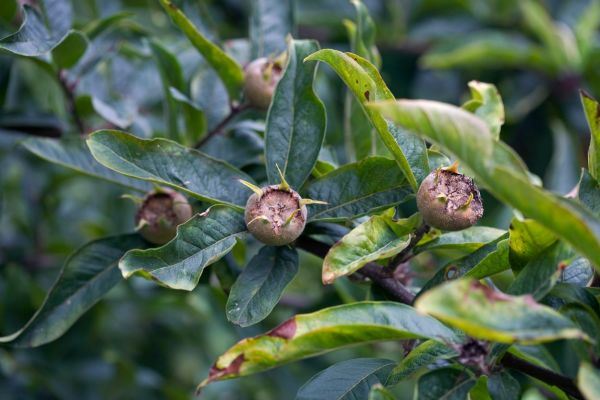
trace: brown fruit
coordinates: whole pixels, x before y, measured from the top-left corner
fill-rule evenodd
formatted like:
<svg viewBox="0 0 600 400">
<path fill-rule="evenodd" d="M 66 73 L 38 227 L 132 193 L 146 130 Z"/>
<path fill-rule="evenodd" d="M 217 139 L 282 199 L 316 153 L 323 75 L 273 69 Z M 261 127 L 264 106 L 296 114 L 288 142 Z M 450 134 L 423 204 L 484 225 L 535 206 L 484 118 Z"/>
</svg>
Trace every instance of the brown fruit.
<svg viewBox="0 0 600 400">
<path fill-rule="evenodd" d="M 247 103 L 256 108 L 266 111 L 269 107 L 276 87 L 283 73 L 282 65 L 277 61 L 273 61 L 266 58 L 259 58 L 249 63 L 245 68 L 244 92 Z"/>
<path fill-rule="evenodd" d="M 420 185 L 417 195 L 417 206 L 427 224 L 438 229 L 452 231 L 465 229 L 475 224 L 482 216 L 484 211 L 479 190 L 471 178 L 456 172 L 451 169 L 437 169 L 429 174 Z"/>
<path fill-rule="evenodd" d="M 167 243 L 175 237 L 177 226 L 190 219 L 193 213 L 190 205 L 185 197 L 176 191 L 166 188 L 161 188 L 147 194 L 135 217 L 135 222 L 139 229 L 140 235 L 149 242 L 160 245 Z"/>
</svg>

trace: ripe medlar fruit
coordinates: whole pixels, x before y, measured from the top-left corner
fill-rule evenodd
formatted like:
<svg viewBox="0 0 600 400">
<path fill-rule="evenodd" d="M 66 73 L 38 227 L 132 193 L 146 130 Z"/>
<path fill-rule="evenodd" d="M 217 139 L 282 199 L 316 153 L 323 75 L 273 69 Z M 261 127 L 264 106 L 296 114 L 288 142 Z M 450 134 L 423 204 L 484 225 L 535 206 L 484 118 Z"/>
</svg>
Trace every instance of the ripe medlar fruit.
<svg viewBox="0 0 600 400">
<path fill-rule="evenodd" d="M 465 229 L 475 224 L 482 216 L 484 211 L 479 190 L 471 178 L 457 172 L 456 165 L 449 168 L 439 168 L 428 175 L 420 185 L 417 195 L 417 206 L 422 215 L 423 219 L 428 225 L 442 230 L 453 231 Z"/>
<path fill-rule="evenodd" d="M 281 78 L 283 71 L 283 67 L 280 60 L 272 60 L 263 57 L 250 62 L 245 68 L 245 73 L 244 90 L 245 98 L 248 104 L 256 108 L 263 110 L 267 110 L 270 104 L 277 84 Z"/>
<path fill-rule="evenodd" d="M 135 222 L 141 236 L 148 241 L 154 244 L 161 245 L 167 243 L 175 237 L 177 226 L 191 218 L 193 213 L 190 205 L 185 197 L 179 193 L 171 189 L 165 188 L 161 188 L 148 193 L 145 197 L 135 217 Z"/>
</svg>

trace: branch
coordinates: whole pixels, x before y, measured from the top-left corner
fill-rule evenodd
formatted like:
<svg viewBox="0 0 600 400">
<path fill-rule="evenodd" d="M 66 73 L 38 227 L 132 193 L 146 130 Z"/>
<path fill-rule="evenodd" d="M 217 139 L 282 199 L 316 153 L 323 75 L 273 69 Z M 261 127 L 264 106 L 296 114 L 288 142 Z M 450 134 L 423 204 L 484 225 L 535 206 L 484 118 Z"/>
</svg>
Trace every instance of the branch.
<svg viewBox="0 0 600 400">
<path fill-rule="evenodd" d="M 237 116 L 242 112 L 252 107 L 248 104 L 236 105 L 238 106 L 233 105 L 229 114 L 210 131 L 201 139 L 196 143 L 195 148 L 200 148 L 214 136 L 222 132 L 225 127 Z"/>
<path fill-rule="evenodd" d="M 58 73 L 57 78 L 59 84 L 62 89 L 67 101 L 67 110 L 71 116 L 80 134 L 83 135 L 86 133 L 84 124 L 78 112 L 76 107 L 75 88 L 76 84 L 70 84 L 67 80 L 64 70 L 60 70 Z"/>
<path fill-rule="evenodd" d="M 551 386 L 555 386 L 576 399 L 584 399 L 576 386 L 571 379 L 565 376 L 546 369 L 514 356 L 506 352 L 500 362 L 504 367 L 516 370 L 535 378 Z M 381 288 L 393 299 L 401 303 L 411 305 L 415 299 L 415 295 L 401 283 L 394 278 L 392 269 L 384 267 L 375 263 L 368 263 L 353 275 L 363 276 L 369 278 L 373 283 Z M 297 246 L 302 249 L 319 257 L 324 258 L 331 247 L 324 243 L 306 236 L 301 236 L 296 242 Z M 423 226 L 417 229 L 422 231 L 421 236 L 426 233 L 429 227 Z M 407 248 L 411 249 L 420 239 L 413 244 L 411 239 L 411 242 Z"/>
<path fill-rule="evenodd" d="M 412 258 L 413 254 L 413 249 L 430 229 L 430 226 L 424 223 L 422 223 L 415 231 L 412 235 L 408 246 L 392 259 L 389 265 L 395 268 L 401 264 L 406 262 Z"/>
</svg>

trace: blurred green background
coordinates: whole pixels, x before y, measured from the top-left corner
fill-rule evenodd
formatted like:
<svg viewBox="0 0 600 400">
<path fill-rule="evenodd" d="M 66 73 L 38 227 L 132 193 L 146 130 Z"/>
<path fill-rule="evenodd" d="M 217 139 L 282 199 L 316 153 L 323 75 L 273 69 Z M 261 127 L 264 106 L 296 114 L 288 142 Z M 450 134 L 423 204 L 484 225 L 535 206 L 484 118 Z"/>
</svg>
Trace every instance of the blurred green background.
<svg viewBox="0 0 600 400">
<path fill-rule="evenodd" d="M 222 86 L 154 0 L 73 0 L 76 27 L 89 29 L 101 19 L 123 12 L 130 13 L 93 38 L 83 59 L 64 77 L 77 97 L 70 100 L 57 78 L 49 75 L 35 60 L 0 54 L 0 335 L 7 335 L 21 328 L 37 309 L 69 254 L 91 239 L 133 230 L 134 205 L 121 197 L 123 189 L 45 162 L 26 152 L 18 143 L 29 135 L 54 136 L 76 134 L 70 107 L 76 107 L 89 130 L 119 125 L 141 136 L 160 136 L 166 129 L 163 114 L 163 90 L 160 74 L 148 48 L 148 38 L 153 37 L 179 57 L 194 101 L 204 110 L 212 127 L 228 112 L 227 99 Z M 514 147 L 549 189 L 566 194 L 577 183 L 590 138 L 579 100 L 580 87 L 596 97 L 600 92 L 600 44 L 597 27 L 599 7 L 592 7 L 594 0 L 543 1 L 544 12 L 526 18 L 517 0 L 364 0 L 377 26 L 377 43 L 382 59 L 382 75 L 396 97 L 436 99 L 459 105 L 469 98 L 467 82 L 474 79 L 496 84 L 506 105 L 506 121 L 501 138 Z M 205 274 L 202 285 L 192 292 L 170 291 L 136 278 L 122 283 L 57 341 L 35 349 L 16 349 L 0 345 L 0 399 L 71 399 L 192 398 L 195 385 L 204 377 L 215 358 L 238 339 L 270 329 L 289 315 L 364 297 L 368 289 L 345 282 L 324 289 L 320 283 L 320 260 L 302 253 L 300 272 L 273 314 L 261 324 L 244 330 L 227 323 L 224 312 L 226 297 L 211 274 Z M 256 376 L 213 384 L 202 395 L 208 399 L 291 399 L 309 377 L 337 361 L 355 357 L 401 357 L 400 344 L 388 343 L 343 350 Z M 248 24 L 251 0 L 189 0 L 177 2 L 208 36 L 219 41 L 242 63 L 249 61 Z M 344 0 L 304 0 L 295 2 L 296 37 L 318 39 L 323 47 L 350 49 L 343 19 L 355 20 L 355 9 Z M 328 110 L 327 145 L 332 158 L 339 164 L 347 163 L 343 141 L 344 85 L 325 65 L 319 67 L 317 89 Z M 6 36 L 18 28 L 20 17 L 14 14 L 15 1 L 3 0 L 0 9 L 0 37 Z M 485 224 L 506 228 L 512 214 L 487 195 Z M 394 390 L 399 398 L 413 398 L 410 381 Z M 218 268 L 238 268 L 234 254 L 219 262 Z M 544 40 L 543 29 L 549 22 L 555 30 Z M 260 147 L 255 158 L 244 168 L 250 171 L 260 158 Z M 100 102 L 93 108 L 89 96 Z M 260 132 L 261 123 L 252 128 Z"/>
</svg>

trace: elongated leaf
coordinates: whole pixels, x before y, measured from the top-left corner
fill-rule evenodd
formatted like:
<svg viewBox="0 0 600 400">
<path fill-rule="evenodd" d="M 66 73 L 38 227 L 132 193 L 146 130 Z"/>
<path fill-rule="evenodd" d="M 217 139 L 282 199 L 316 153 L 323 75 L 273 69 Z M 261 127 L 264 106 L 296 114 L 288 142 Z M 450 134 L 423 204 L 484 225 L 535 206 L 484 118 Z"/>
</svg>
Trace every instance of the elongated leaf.
<svg viewBox="0 0 600 400">
<path fill-rule="evenodd" d="M 510 400 L 519 398 L 521 387 L 519 383 L 511 374 L 506 371 L 502 371 L 493 374 L 489 377 L 487 385 L 492 400 Z"/>
<path fill-rule="evenodd" d="M 388 374 L 396 362 L 386 359 L 362 358 L 340 362 L 320 372 L 314 376 L 301 387 L 296 396 L 296 400 L 329 400 L 333 399 L 342 400 L 364 399 L 367 398 L 372 387 L 385 382 Z"/>
<path fill-rule="evenodd" d="M 288 34 L 293 34 L 293 1 L 289 0 L 256 0 L 251 2 L 252 7 L 251 10 L 249 35 L 250 35 L 252 58 L 265 57 L 276 55 L 286 50 L 286 38 Z"/>
<path fill-rule="evenodd" d="M 41 0 L 45 14 L 44 16 L 37 10 L 29 6 L 24 6 L 24 16 L 22 25 L 17 32 L 4 38 L 0 39 L 0 48 L 8 51 L 14 54 L 25 56 L 38 56 L 47 53 L 63 41 L 67 35 L 71 27 L 73 16 L 73 12 L 70 0 Z"/>
<path fill-rule="evenodd" d="M 227 303 L 226 310 L 228 320 L 240 326 L 248 326 L 258 323 L 269 315 L 281 297 L 283 291 L 296 275 L 298 271 L 298 256 L 295 249 L 285 246 L 275 247 L 265 246 L 259 252 L 246 266 L 231 289 Z"/>
<path fill-rule="evenodd" d="M 517 295 L 530 294 L 537 300 L 542 299 L 552 288 L 559 280 L 570 259 L 573 255 L 571 250 L 561 242 L 557 242 L 539 254 L 530 261 L 517 276 L 507 291 L 510 295 Z"/>
<path fill-rule="evenodd" d="M 510 296 L 494 290 L 470 279 L 462 279 L 449 282 L 429 291 L 418 298 L 415 306 L 418 311 L 431 315 L 449 324 L 462 330 L 467 334 L 475 338 L 503 343 L 519 343 L 528 344 L 539 343 L 561 339 L 590 339 L 569 320 L 550 308 L 535 302 L 531 296 Z"/>
<path fill-rule="evenodd" d="M 86 51 L 88 46 L 88 39 L 81 31 L 71 30 L 57 46 L 52 51 L 52 60 L 57 67 L 67 69 L 72 67 L 79 61 Z"/>
<path fill-rule="evenodd" d="M 145 247 L 145 242 L 137 235 L 131 234 L 105 238 L 90 242 L 75 252 L 66 262 L 59 276 L 50 290 L 40 308 L 22 329 L 9 336 L 0 337 L 0 343 L 10 343 L 19 347 L 36 347 L 52 341 L 60 337 L 88 310 L 122 279 L 117 266 L 119 258 L 129 249 L 139 247 Z"/>
<path fill-rule="evenodd" d="M 466 275 L 473 274 L 473 277 L 480 279 L 484 276 L 479 276 L 483 271 L 488 272 L 489 268 L 480 267 L 480 264 L 491 265 L 495 272 L 499 272 L 510 267 L 508 263 L 508 247 L 506 242 L 507 234 L 503 235 L 488 243 L 471 253 L 458 260 L 452 261 L 439 270 L 423 287 L 417 295 L 418 297 L 432 288 L 441 284 L 446 281 L 457 279 Z M 499 270 L 495 270 L 497 268 L 502 268 Z"/>
<path fill-rule="evenodd" d="M 546 228 L 569 243 L 583 255 L 590 259 L 596 268 L 600 268 L 600 220 L 594 217 L 587 209 L 576 203 L 562 198 L 532 184 L 527 170 L 522 161 L 515 152 L 502 142 L 494 139 L 485 123 L 475 116 L 457 107 L 437 102 L 418 100 L 400 100 L 396 102 L 382 102 L 372 106 L 392 118 L 399 124 L 427 138 L 455 156 L 483 186 L 497 198 L 521 211 L 528 217 L 534 219 Z"/>
<path fill-rule="evenodd" d="M 487 124 L 494 138 L 499 139 L 501 127 L 505 120 L 505 116 L 503 103 L 497 88 L 491 84 L 471 80 L 468 84 L 471 92 L 472 100 L 466 103 L 463 107 L 483 119 Z"/>
<path fill-rule="evenodd" d="M 208 40 L 194 25 L 180 9 L 170 0 L 160 0 L 160 3 L 175 23 L 187 37 L 191 43 L 202 55 L 215 71 L 227 89 L 230 99 L 234 100 L 239 98 L 244 79 L 244 73 L 241 66 L 230 56 L 215 44 Z"/>
<path fill-rule="evenodd" d="M 346 84 L 360 103 L 383 142 L 391 153 L 406 177 L 412 188 L 416 191 L 419 184 L 429 172 L 427 157 L 427 151 L 424 141 L 387 121 L 381 116 L 380 112 L 370 108 L 366 108 L 366 102 L 380 100 L 389 100 L 394 98 L 375 67 L 366 60 L 352 53 L 345 53 L 330 49 L 323 49 L 307 57 L 304 61 L 321 61 L 329 64 Z"/>
<path fill-rule="evenodd" d="M 417 386 L 416 390 L 415 400 L 467 400 L 470 389 L 474 386 L 476 382 L 475 378 L 469 376 L 465 372 L 455 368 L 449 367 L 434 370 L 427 373 L 420 377 Z"/>
<path fill-rule="evenodd" d="M 386 386 L 392 386 L 409 377 L 423 367 L 427 366 L 441 359 L 447 359 L 458 356 L 458 352 L 445 344 L 432 340 L 427 340 L 416 347 L 392 370 L 386 382 Z"/>
<path fill-rule="evenodd" d="M 581 99 L 589 128 L 591 137 L 588 153 L 588 168 L 590 173 L 596 180 L 600 180 L 600 104 L 588 94 L 582 91 L 581 94 Z"/>
<path fill-rule="evenodd" d="M 600 183 L 595 179 L 591 175 L 587 170 L 583 170 L 579 183 L 578 198 L 596 217 L 600 218 Z"/>
<path fill-rule="evenodd" d="M 348 233 L 330 249 L 323 261 L 322 278 L 324 284 L 330 284 L 339 277 L 348 275 L 356 271 L 369 262 L 394 256 L 407 247 L 411 239 L 410 233 L 415 229 L 420 221 L 420 215 L 416 214 L 410 218 L 397 221 L 393 220 L 394 208 L 382 215 L 374 216 Z"/>
<path fill-rule="evenodd" d="M 456 338 L 454 332 L 433 318 L 418 313 L 410 306 L 392 302 L 359 302 L 328 308 L 309 314 L 297 315 L 265 334 L 240 341 L 219 357 L 210 371 L 208 378 L 199 385 L 199 389 L 214 381 L 244 376 L 270 369 L 292 361 L 316 355 L 346 346 L 375 341 L 392 340 L 411 338 L 430 338 L 442 341 L 455 342 Z"/>
<path fill-rule="evenodd" d="M 475 226 L 459 231 L 444 233 L 426 242 L 415 247 L 413 251 L 416 253 L 435 250 L 457 250 L 471 253 L 478 249 L 487 243 L 496 239 L 505 234 L 504 230 L 489 227 Z"/>
<path fill-rule="evenodd" d="M 239 206 L 245 204 L 249 195 L 249 190 L 238 183 L 238 179 L 253 181 L 250 177 L 225 162 L 214 159 L 198 151 L 185 147 L 166 139 L 155 139 L 151 140 L 141 139 L 127 133 L 119 131 L 102 130 L 91 134 L 87 141 L 89 147 L 94 158 L 103 165 L 124 175 L 163 185 L 167 185 L 185 192 L 192 196 L 211 203 L 227 203 Z"/>
<path fill-rule="evenodd" d="M 408 183 L 394 161 L 383 157 L 369 157 L 356 163 L 346 165 L 331 172 L 311 182 L 305 189 L 306 197 L 327 202 L 327 205 L 309 205 L 309 220 L 314 221 L 322 220 L 331 221 L 341 221 L 355 218 L 391 207 L 405 201 L 412 192 Z"/>
<path fill-rule="evenodd" d="M 600 371 L 594 367 L 590 364 L 584 362 L 580 366 L 577 377 L 577 384 L 580 390 L 584 396 L 586 400 L 593 400 L 597 399 L 600 394 Z"/>
<path fill-rule="evenodd" d="M 184 118 L 185 124 L 185 129 L 183 133 L 180 133 L 180 137 L 181 143 L 191 147 L 195 145 L 205 134 L 207 129 L 207 119 L 202 110 L 186 95 L 180 91 L 170 86 L 169 90 L 169 94 L 175 103 L 179 106 Z M 206 151 L 206 146 L 203 146 L 202 150 Z M 210 141 L 213 142 L 214 138 Z"/>
<path fill-rule="evenodd" d="M 379 384 L 375 384 L 371 389 L 371 390 L 369 394 L 368 400 L 396 400 L 396 399 L 392 393 L 387 389 L 381 385 Z"/>
<path fill-rule="evenodd" d="M 237 241 L 246 231 L 246 226 L 242 213 L 230 207 L 224 206 L 213 206 L 207 213 L 199 214 L 178 227 L 176 236 L 172 241 L 161 247 L 145 250 L 132 250 L 125 254 L 118 264 L 125 279 L 137 275 L 153 280 L 169 288 L 191 291 L 195 288 L 205 267 L 217 261 L 231 250 Z"/>
<path fill-rule="evenodd" d="M 310 40 L 290 40 L 288 47 L 288 55 L 287 64 L 283 75 L 276 88 L 267 117 L 265 140 L 265 154 L 267 173 L 270 184 L 280 183 L 279 173 L 277 167 L 281 169 L 288 183 L 294 188 L 300 188 L 304 182 L 310 175 L 318 157 L 324 139 L 326 123 L 326 117 L 324 105 L 316 95 L 313 89 L 313 81 L 316 69 L 316 64 L 306 64 L 302 62 L 304 58 L 318 49 L 318 42 Z"/>
<path fill-rule="evenodd" d="M 510 237 L 509 236 L 510 256 L 510 263 L 514 271 L 519 271 L 531 260 L 542 252 L 556 241 L 556 237 L 554 234 L 534 220 L 526 219 L 513 218 L 509 227 Z"/>
<path fill-rule="evenodd" d="M 127 177 L 115 172 L 103 166 L 94 159 L 86 145 L 85 140 L 78 138 L 53 139 L 49 138 L 31 138 L 22 142 L 23 146 L 32 153 L 46 160 L 88 175 L 102 179 L 139 191 L 149 191 L 152 187 L 150 183 Z"/>
</svg>

